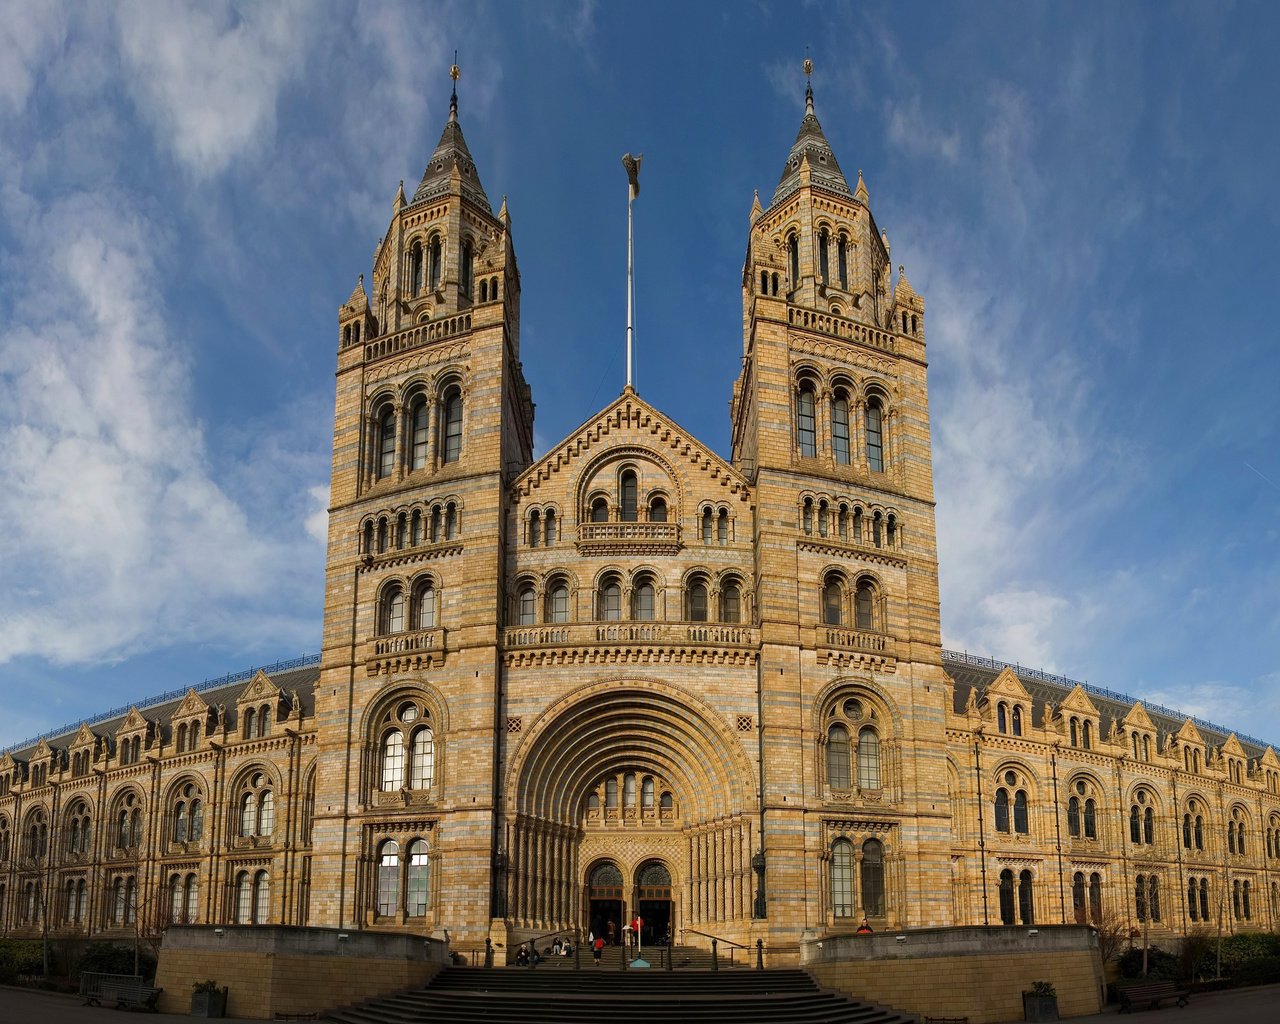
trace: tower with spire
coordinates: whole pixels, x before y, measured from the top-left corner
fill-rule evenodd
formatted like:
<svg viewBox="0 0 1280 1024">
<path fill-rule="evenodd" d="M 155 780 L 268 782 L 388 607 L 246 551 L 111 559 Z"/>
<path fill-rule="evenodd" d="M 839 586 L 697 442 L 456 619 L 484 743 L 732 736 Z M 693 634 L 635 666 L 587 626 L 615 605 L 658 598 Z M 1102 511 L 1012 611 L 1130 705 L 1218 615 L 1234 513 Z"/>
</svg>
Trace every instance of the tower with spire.
<svg viewBox="0 0 1280 1024">
<path fill-rule="evenodd" d="M 767 208 L 757 195 L 751 208 L 743 281 L 743 367 L 731 400 L 732 462 L 751 482 L 755 499 L 757 603 L 761 632 L 761 717 L 773 766 L 802 764 L 811 745 L 810 721 L 793 713 L 796 706 L 820 713 L 835 688 L 856 686 L 884 695 L 884 707 L 915 708 L 911 727 L 895 734 L 893 755 L 921 784 L 904 790 L 869 818 L 855 847 L 871 835 L 913 872 L 912 888 L 945 904 L 947 851 L 938 842 L 934 816 L 946 807 L 944 719 L 948 689 L 942 667 L 923 303 L 901 274 L 895 290 L 891 281 L 889 240 L 877 226 L 861 170 L 852 189 L 817 117 L 812 84 L 806 81 L 804 115 Z M 765 767 L 762 800 L 771 887 L 798 892 L 811 882 L 804 867 L 832 846 L 831 791 L 815 776 Z"/>
<path fill-rule="evenodd" d="M 520 281 L 506 199 L 495 216 L 460 123 L 456 63 L 447 120 L 411 199 L 401 183 L 394 196 L 389 227 L 374 250 L 371 290 L 361 280 L 340 312 L 322 674 L 316 702 L 321 757 L 345 770 L 321 773 L 316 800 L 316 859 L 310 871 L 311 915 L 346 928 L 366 919 L 372 865 L 391 834 L 398 858 L 429 857 L 436 837 L 447 832 L 456 855 L 487 865 L 493 838 L 493 797 L 498 744 L 495 722 L 501 572 L 506 555 L 502 530 L 507 484 L 532 460 L 533 406 L 520 363 Z M 488 921 L 489 893 L 471 877 L 445 874 L 433 880 L 441 914 L 452 921 Z M 416 805 L 432 809 L 431 825 L 408 837 L 386 831 L 386 810 Z M 378 736 L 375 747 L 396 735 L 395 769 L 382 770 L 380 756 L 352 736 Z M 436 739 L 450 729 L 447 766 Z M 408 678 L 390 701 L 386 683 Z"/>
</svg>

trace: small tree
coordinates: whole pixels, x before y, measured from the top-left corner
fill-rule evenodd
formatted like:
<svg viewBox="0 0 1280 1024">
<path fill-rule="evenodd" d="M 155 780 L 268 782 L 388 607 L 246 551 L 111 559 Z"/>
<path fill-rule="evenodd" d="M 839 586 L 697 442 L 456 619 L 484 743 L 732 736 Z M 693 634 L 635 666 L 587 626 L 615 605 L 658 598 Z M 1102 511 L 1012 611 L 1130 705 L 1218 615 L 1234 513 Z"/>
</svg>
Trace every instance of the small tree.
<svg viewBox="0 0 1280 1024">
<path fill-rule="evenodd" d="M 1094 925 L 1100 954 L 1103 965 L 1115 961 L 1122 951 L 1129 933 L 1124 920 L 1112 909 L 1106 908 Z"/>
</svg>

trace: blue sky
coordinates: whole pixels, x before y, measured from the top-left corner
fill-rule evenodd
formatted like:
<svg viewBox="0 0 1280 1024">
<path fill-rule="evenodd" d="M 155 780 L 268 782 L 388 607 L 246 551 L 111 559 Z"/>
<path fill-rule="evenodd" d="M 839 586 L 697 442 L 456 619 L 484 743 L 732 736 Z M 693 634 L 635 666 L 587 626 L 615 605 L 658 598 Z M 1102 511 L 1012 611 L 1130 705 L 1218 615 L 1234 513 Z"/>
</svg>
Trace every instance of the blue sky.
<svg viewBox="0 0 1280 1024">
<path fill-rule="evenodd" d="M 645 153 L 637 221 L 637 386 L 643 396 L 727 455 L 728 400 L 741 352 L 740 272 L 753 189 L 768 202 L 803 112 L 802 58 L 811 46 L 818 115 L 846 173 L 863 168 L 876 218 L 927 304 L 944 634 L 947 646 L 1058 671 L 1280 741 L 1280 420 L 1274 315 L 1280 228 L 1279 15 L 1266 4 L 601 4 L 185 3 L 62 4 L 4 0 L 0 4 L 0 491 L 0 746 L 101 710 L 236 669 L 318 650 L 337 308 L 369 265 L 400 179 L 416 183 L 446 116 L 453 47 L 461 51 L 461 123 L 492 202 L 509 201 L 523 284 L 522 351 L 541 451 L 611 399 L 623 383 L 626 182 L 619 155 Z"/>
</svg>

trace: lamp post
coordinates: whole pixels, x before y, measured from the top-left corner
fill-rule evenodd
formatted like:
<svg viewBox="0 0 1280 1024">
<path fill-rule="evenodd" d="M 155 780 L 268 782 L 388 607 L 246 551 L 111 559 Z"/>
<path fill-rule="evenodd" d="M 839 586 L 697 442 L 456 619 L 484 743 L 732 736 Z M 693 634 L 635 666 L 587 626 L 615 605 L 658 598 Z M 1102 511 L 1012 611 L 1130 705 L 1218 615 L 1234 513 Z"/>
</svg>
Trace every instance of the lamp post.
<svg viewBox="0 0 1280 1024">
<path fill-rule="evenodd" d="M 757 877 L 757 887 L 753 910 L 753 917 L 759 919 L 767 919 L 767 906 L 765 877 L 766 863 L 766 858 L 763 850 L 759 850 L 752 856 L 751 866 Z"/>
</svg>

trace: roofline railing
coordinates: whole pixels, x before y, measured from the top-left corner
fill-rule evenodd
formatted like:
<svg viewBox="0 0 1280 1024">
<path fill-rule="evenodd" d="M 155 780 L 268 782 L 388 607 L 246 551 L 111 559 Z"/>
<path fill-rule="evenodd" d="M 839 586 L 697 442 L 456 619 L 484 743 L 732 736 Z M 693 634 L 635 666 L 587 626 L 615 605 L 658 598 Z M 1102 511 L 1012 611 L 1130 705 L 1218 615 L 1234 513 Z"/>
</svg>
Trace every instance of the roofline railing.
<svg viewBox="0 0 1280 1024">
<path fill-rule="evenodd" d="M 260 670 L 270 676 L 276 673 L 319 665 L 322 655 L 316 653 L 229 673 L 223 676 L 203 681 L 107 711 L 91 717 L 78 720 L 0 749 L 0 754 L 13 752 L 49 739 L 78 730 L 81 724 L 92 726 L 116 717 L 126 715 L 132 707 L 141 710 L 184 697 L 188 691 L 204 692 L 224 686 L 252 679 Z"/>
<path fill-rule="evenodd" d="M 1277 745 L 1160 704 L 1042 670 L 964 652 L 942 649 L 943 658 L 997 671 L 1010 668 L 1018 675 L 1070 688 L 1078 685 L 1087 693 L 1130 705 L 1142 703 L 1144 708 L 1176 720 L 1190 720 L 1199 728 L 1220 734 L 1224 738 L 1234 734 L 1239 741 L 1264 749 Z"/>
</svg>

